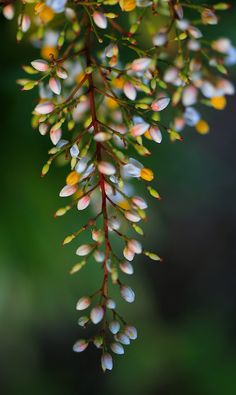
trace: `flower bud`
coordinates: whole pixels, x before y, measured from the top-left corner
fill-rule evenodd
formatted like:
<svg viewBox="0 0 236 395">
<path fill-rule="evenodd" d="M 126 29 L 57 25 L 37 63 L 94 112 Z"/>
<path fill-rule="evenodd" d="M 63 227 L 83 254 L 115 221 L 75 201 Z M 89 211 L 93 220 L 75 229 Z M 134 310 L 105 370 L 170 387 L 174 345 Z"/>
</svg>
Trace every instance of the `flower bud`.
<svg viewBox="0 0 236 395">
<path fill-rule="evenodd" d="M 137 254 L 141 254 L 142 250 L 142 246 L 140 242 L 134 239 L 130 239 L 128 242 L 128 248 L 132 251 Z"/>
<path fill-rule="evenodd" d="M 60 128 L 58 129 L 51 129 L 50 132 L 50 138 L 53 144 L 56 145 L 57 145 L 57 144 L 61 138 L 62 134 L 62 130 Z"/>
<path fill-rule="evenodd" d="M 134 259 L 134 255 L 135 255 L 134 251 L 133 251 L 126 246 L 123 250 L 123 254 L 125 258 L 129 261 L 132 261 Z"/>
<path fill-rule="evenodd" d="M 135 299 L 135 294 L 134 292 L 131 288 L 131 287 L 124 285 L 122 285 L 120 290 L 122 298 L 127 302 L 129 303 L 133 303 Z"/>
<path fill-rule="evenodd" d="M 103 251 L 95 250 L 93 255 L 95 260 L 95 261 L 100 263 L 104 261 L 105 259 L 105 255 Z"/>
<path fill-rule="evenodd" d="M 86 340 L 82 339 L 79 340 L 75 343 L 73 347 L 73 351 L 78 352 L 83 352 L 88 346 L 88 342 Z"/>
<path fill-rule="evenodd" d="M 81 297 L 78 301 L 76 305 L 76 310 L 80 310 L 79 311 L 87 309 L 90 306 L 91 302 L 91 298 L 87 296 L 83 296 L 85 297 Z"/>
<path fill-rule="evenodd" d="M 32 67 L 37 70 L 43 72 L 47 71 L 49 68 L 48 62 L 44 60 L 40 59 L 36 60 L 35 60 L 31 62 Z"/>
<path fill-rule="evenodd" d="M 125 274 L 132 275 L 134 271 L 132 264 L 129 262 L 121 262 L 119 266 L 121 271 L 125 273 Z"/>
<path fill-rule="evenodd" d="M 126 82 L 124 85 L 123 90 L 125 95 L 128 99 L 132 100 L 132 101 L 136 99 L 137 93 L 135 87 L 130 82 Z"/>
<path fill-rule="evenodd" d="M 141 219 L 140 217 L 136 212 L 126 211 L 125 214 L 124 214 L 127 219 L 132 222 L 136 222 L 135 223 L 140 221 Z"/>
<path fill-rule="evenodd" d="M 148 123 L 142 122 L 144 123 L 139 123 L 135 125 L 132 128 L 131 126 L 130 132 L 132 136 L 137 137 L 142 135 L 149 129 L 150 125 Z"/>
<path fill-rule="evenodd" d="M 137 72 L 143 71 L 147 69 L 151 62 L 151 59 L 149 58 L 138 58 L 140 59 L 136 59 L 132 62 L 131 67 L 132 71 Z"/>
<path fill-rule="evenodd" d="M 59 194 L 60 197 L 67 197 L 72 195 L 76 192 L 77 188 L 77 186 L 73 185 L 74 186 L 68 185 L 67 185 L 63 187 Z"/>
<path fill-rule="evenodd" d="M 116 173 L 116 169 L 115 166 L 108 162 L 102 161 L 98 163 L 98 169 L 100 173 L 107 175 L 112 175 Z"/>
<path fill-rule="evenodd" d="M 137 331 L 135 327 L 133 326 L 128 325 L 126 326 L 125 326 L 124 330 L 125 334 L 132 340 L 135 340 L 137 337 Z"/>
<path fill-rule="evenodd" d="M 153 111 L 158 112 L 163 110 L 168 106 L 170 102 L 170 98 L 166 97 L 164 97 L 157 99 L 158 100 L 152 102 L 151 107 Z"/>
<path fill-rule="evenodd" d="M 116 308 L 116 304 L 114 300 L 109 298 L 108 300 L 107 298 L 106 304 L 107 308 L 111 309 L 115 309 Z"/>
<path fill-rule="evenodd" d="M 76 251 L 76 255 L 82 256 L 86 256 L 87 255 L 91 252 L 92 248 L 93 247 L 89 244 L 83 244 L 85 245 L 81 245 Z"/>
<path fill-rule="evenodd" d="M 116 336 L 116 339 L 121 343 L 125 345 L 129 345 L 130 344 L 130 340 L 128 336 L 123 332 L 119 332 Z"/>
<path fill-rule="evenodd" d="M 56 95 L 60 95 L 61 91 L 61 83 L 59 79 L 52 77 L 49 80 L 49 86 L 52 92 L 56 94 Z"/>
<path fill-rule="evenodd" d="M 91 311 L 90 317 L 91 321 L 95 324 L 98 324 L 103 318 L 104 314 L 104 310 L 101 306 L 97 305 L 99 306 L 95 306 Z"/>
<path fill-rule="evenodd" d="M 66 70 L 65 69 L 61 67 L 57 67 L 56 69 L 56 73 L 58 77 L 62 79 L 66 79 L 68 78 L 68 74 Z"/>
<path fill-rule="evenodd" d="M 160 130 L 156 125 L 155 127 L 151 127 L 149 130 L 149 133 L 152 140 L 157 143 L 161 143 L 162 139 L 162 135 Z"/>
<path fill-rule="evenodd" d="M 134 205 L 143 210 L 147 208 L 148 206 L 145 200 L 142 198 L 138 196 L 136 196 L 132 198 L 132 203 L 133 201 Z"/>
<path fill-rule="evenodd" d="M 82 327 L 85 327 L 86 325 L 89 321 L 89 317 L 85 316 L 83 316 L 79 318 L 78 321 L 78 325 Z"/>
<path fill-rule="evenodd" d="M 94 345 L 98 348 L 102 348 L 101 347 L 103 343 L 103 337 L 98 335 L 96 336 L 95 336 L 93 341 Z"/>
<path fill-rule="evenodd" d="M 100 28 L 102 29 L 106 29 L 107 27 L 107 19 L 104 14 L 99 12 L 95 11 L 92 16 L 95 24 Z"/>
<path fill-rule="evenodd" d="M 77 204 L 77 208 L 78 210 L 82 210 L 86 209 L 89 206 L 90 202 L 90 197 L 87 195 L 78 200 Z"/>
<path fill-rule="evenodd" d="M 35 107 L 35 111 L 36 113 L 45 115 L 51 113 L 54 109 L 54 104 L 50 102 L 43 102 L 41 103 L 40 103 Z"/>
<path fill-rule="evenodd" d="M 108 353 L 104 353 L 101 358 L 101 365 L 104 372 L 107 370 L 112 370 L 113 366 L 113 361 L 111 355 Z"/>
<path fill-rule="evenodd" d="M 120 329 L 120 323 L 117 321 L 114 320 L 109 323 L 109 328 L 112 334 L 114 334 L 114 335 L 118 333 Z"/>
<path fill-rule="evenodd" d="M 120 355 L 124 354 L 124 350 L 123 346 L 119 343 L 117 342 L 115 342 L 110 345 L 112 346 L 110 346 L 112 351 L 116 354 Z"/>
</svg>

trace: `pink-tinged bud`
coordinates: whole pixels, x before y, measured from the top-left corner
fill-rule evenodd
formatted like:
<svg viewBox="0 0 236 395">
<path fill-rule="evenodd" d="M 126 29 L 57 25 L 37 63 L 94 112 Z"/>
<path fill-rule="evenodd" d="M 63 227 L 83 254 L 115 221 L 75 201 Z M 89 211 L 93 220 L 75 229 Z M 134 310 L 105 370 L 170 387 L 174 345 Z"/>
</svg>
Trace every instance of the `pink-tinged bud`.
<svg viewBox="0 0 236 395">
<path fill-rule="evenodd" d="M 196 87 L 189 85 L 191 86 L 187 86 L 189 87 L 184 88 L 182 96 L 182 102 L 185 107 L 194 105 L 197 101 L 197 97 L 198 91 Z"/>
<path fill-rule="evenodd" d="M 53 77 L 52 76 L 49 80 L 49 86 L 52 92 L 56 94 L 56 95 L 60 95 L 61 91 L 61 84 L 60 80 Z"/>
<path fill-rule="evenodd" d="M 155 127 L 151 127 L 149 130 L 149 133 L 153 141 L 159 144 L 161 143 L 162 139 L 162 135 L 160 130 L 156 125 Z"/>
<path fill-rule="evenodd" d="M 101 365 L 104 372 L 107 370 L 112 370 L 113 366 L 113 361 L 111 355 L 108 353 L 104 353 L 101 358 Z"/>
<path fill-rule="evenodd" d="M 76 310 L 80 310 L 79 311 L 87 309 L 90 305 L 91 303 L 91 299 L 90 297 L 84 296 L 85 297 L 81 297 L 78 301 L 76 306 Z"/>
<path fill-rule="evenodd" d="M 83 316 L 79 318 L 78 321 L 78 325 L 84 328 L 85 328 L 86 325 L 89 321 L 89 317 L 85 316 Z"/>
<path fill-rule="evenodd" d="M 137 93 L 137 92 L 134 86 L 129 82 L 125 82 L 123 89 L 125 95 L 128 99 L 132 100 L 132 101 L 136 99 Z"/>
<path fill-rule="evenodd" d="M 126 218 L 130 221 L 135 223 L 140 221 L 141 219 L 139 215 L 137 213 L 129 211 L 126 211 L 124 215 L 125 215 Z"/>
<path fill-rule="evenodd" d="M 163 110 L 168 106 L 170 102 L 170 98 L 166 97 L 163 97 L 156 100 L 157 101 L 152 102 L 151 107 L 153 111 L 158 112 Z"/>
<path fill-rule="evenodd" d="M 59 194 L 60 197 L 67 197 L 73 195 L 77 190 L 77 186 L 74 185 L 74 186 L 67 185 L 63 187 Z"/>
<path fill-rule="evenodd" d="M 91 311 L 90 316 L 91 321 L 95 324 L 98 324 L 103 319 L 104 315 L 104 310 L 101 306 L 97 305 L 99 306 L 95 306 Z"/>
<path fill-rule="evenodd" d="M 134 259 L 134 255 L 135 255 L 134 251 L 131 250 L 126 246 L 123 251 L 123 254 L 125 258 L 129 261 L 132 261 Z"/>
<path fill-rule="evenodd" d="M 166 83 L 175 83 L 178 78 L 179 74 L 179 72 L 177 68 L 173 67 L 169 67 L 165 72 L 164 74 L 164 78 L 163 78 Z"/>
<path fill-rule="evenodd" d="M 136 254 L 141 254 L 142 252 L 142 246 L 140 242 L 134 239 L 130 239 L 128 242 L 128 248 Z"/>
<path fill-rule="evenodd" d="M 24 33 L 28 31 L 30 27 L 31 23 L 31 21 L 28 15 L 23 15 L 22 20 L 20 15 L 17 23 L 21 23 L 21 29 L 23 33 L 24 31 Z"/>
<path fill-rule="evenodd" d="M 53 144 L 56 145 L 59 141 L 61 138 L 62 134 L 62 130 L 60 128 L 56 130 L 52 129 L 50 131 L 50 138 Z"/>
<path fill-rule="evenodd" d="M 47 71 L 49 68 L 48 62 L 44 61 L 46 60 L 39 59 L 37 60 L 35 60 L 31 62 L 32 67 L 37 70 L 43 72 Z"/>
<path fill-rule="evenodd" d="M 143 71 L 147 69 L 151 62 L 151 59 L 149 58 L 139 58 L 134 60 L 131 65 L 131 69 L 135 72 Z"/>
<path fill-rule="evenodd" d="M 111 309 L 115 309 L 116 308 L 116 304 L 114 300 L 109 298 L 108 300 L 107 298 L 106 304 L 107 308 Z"/>
<path fill-rule="evenodd" d="M 40 123 L 39 127 L 39 131 L 41 135 L 46 135 L 47 131 L 48 133 L 49 126 L 47 124 L 41 123 Z"/>
<path fill-rule="evenodd" d="M 119 220 L 117 218 L 113 217 L 114 218 L 110 218 L 108 222 L 109 228 L 109 230 L 118 230 L 120 228 L 121 224 Z"/>
<path fill-rule="evenodd" d="M 119 343 L 117 342 L 115 342 L 110 345 L 112 346 L 110 346 L 112 351 L 116 354 L 120 355 L 124 354 L 124 350 L 123 346 Z"/>
<path fill-rule="evenodd" d="M 56 68 L 56 73 L 58 77 L 62 79 L 66 79 L 68 78 L 68 74 L 66 70 L 63 68 L 60 67 Z"/>
<path fill-rule="evenodd" d="M 133 303 L 135 299 L 135 294 L 134 292 L 131 288 L 131 287 L 124 285 L 122 285 L 120 290 L 122 298 L 127 302 L 129 303 Z"/>
<path fill-rule="evenodd" d="M 74 344 L 73 349 L 74 352 L 83 352 L 88 346 L 88 342 L 86 340 L 82 339 L 79 340 Z"/>
<path fill-rule="evenodd" d="M 49 102 L 42 102 L 44 103 L 39 103 L 35 108 L 35 112 L 39 114 L 45 115 L 50 113 L 54 110 L 54 106 L 55 107 L 53 103 Z"/>
<path fill-rule="evenodd" d="M 118 333 L 120 329 L 120 323 L 117 321 L 114 320 L 109 323 L 109 328 L 112 334 L 114 334 L 114 335 Z"/>
<path fill-rule="evenodd" d="M 117 334 L 116 339 L 121 343 L 125 345 L 129 345 L 130 344 L 130 340 L 128 336 L 125 333 L 121 332 Z"/>
<path fill-rule="evenodd" d="M 135 272 L 134 271 L 132 264 L 128 262 L 121 262 L 119 266 L 121 271 L 126 274 L 131 275 Z"/>
<path fill-rule="evenodd" d="M 132 198 L 132 201 L 134 205 L 143 210 L 147 208 L 148 206 L 145 200 L 142 198 L 138 196 L 136 196 Z"/>
<path fill-rule="evenodd" d="M 110 140 L 112 136 L 111 135 L 111 134 L 104 132 L 100 132 L 98 133 L 94 136 L 94 140 L 98 142 L 102 142 Z"/>
<path fill-rule="evenodd" d="M 103 251 L 96 250 L 93 255 L 95 260 L 95 261 L 100 263 L 104 261 L 105 259 L 105 255 Z"/>
<path fill-rule="evenodd" d="M 135 327 L 133 326 L 128 325 L 126 326 L 125 326 L 124 330 L 125 334 L 132 340 L 135 340 L 137 337 L 137 331 Z"/>
<path fill-rule="evenodd" d="M 2 12 L 4 16 L 7 20 L 12 20 L 14 16 L 14 7 L 10 4 L 9 4 L 4 7 Z"/>
<path fill-rule="evenodd" d="M 92 16 L 95 24 L 100 28 L 102 29 L 106 29 L 107 27 L 107 19 L 104 14 L 99 12 L 95 11 Z"/>
<path fill-rule="evenodd" d="M 83 244 L 85 245 L 81 245 L 76 251 L 76 255 L 80 256 L 84 256 L 88 255 L 91 251 L 92 250 L 92 246 L 88 244 Z"/>
<path fill-rule="evenodd" d="M 163 46 L 167 41 L 167 37 L 166 33 L 162 32 L 161 32 L 157 34 L 153 37 L 153 42 L 154 46 Z"/>
<path fill-rule="evenodd" d="M 135 125 L 130 129 L 130 134 L 131 132 L 132 136 L 137 137 L 142 135 L 149 129 L 150 125 L 148 123 L 142 122 L 144 123 L 140 123 Z"/>
<path fill-rule="evenodd" d="M 203 35 L 202 33 L 197 27 L 193 26 L 189 26 L 188 30 L 190 34 L 193 38 L 198 39 L 202 37 Z"/>
<path fill-rule="evenodd" d="M 82 197 L 82 198 L 78 200 L 77 207 L 78 210 L 83 210 L 87 208 L 89 206 L 90 202 L 90 198 L 89 196 L 86 196 Z"/>
<path fill-rule="evenodd" d="M 116 173 L 116 170 L 115 166 L 108 162 L 102 161 L 100 163 L 99 161 L 98 168 L 99 172 L 106 175 L 112 175 Z"/>
</svg>

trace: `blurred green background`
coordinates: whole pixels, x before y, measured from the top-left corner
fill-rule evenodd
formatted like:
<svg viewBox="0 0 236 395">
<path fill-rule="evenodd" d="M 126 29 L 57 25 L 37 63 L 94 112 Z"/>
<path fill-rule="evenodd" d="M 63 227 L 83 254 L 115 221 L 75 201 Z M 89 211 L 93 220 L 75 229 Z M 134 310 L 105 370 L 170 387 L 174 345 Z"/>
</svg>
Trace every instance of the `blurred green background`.
<svg viewBox="0 0 236 395">
<path fill-rule="evenodd" d="M 159 203 L 152 202 L 146 227 L 145 245 L 164 257 L 163 265 L 140 258 L 135 262 L 136 276 L 130 281 L 137 294 L 136 302 L 131 306 L 121 303 L 126 316 L 139 330 L 139 339 L 128 348 L 125 357 L 117 357 L 112 374 L 103 375 L 100 369 L 99 352 L 91 348 L 80 356 L 72 352 L 73 342 L 82 334 L 76 323 L 78 315 L 74 307 L 78 298 L 96 287 L 101 275 L 92 264 L 77 276 L 72 277 L 67 273 L 76 259 L 73 253 L 77 243 L 63 249 L 60 243 L 64 236 L 74 231 L 84 220 L 77 214 L 55 220 L 52 213 L 63 204 L 57 196 L 63 183 L 64 169 L 53 169 L 43 181 L 39 176 L 50 142 L 31 129 L 30 114 L 36 99 L 36 92 L 21 93 L 14 81 L 21 75 L 20 66 L 39 56 L 28 44 L 15 45 L 15 25 L 0 18 L 1 56 L 0 89 L 1 109 L 1 183 L 0 292 L 0 392 L 4 395 L 55 395 L 96 394 L 109 395 L 236 395 L 236 289 L 235 244 L 236 229 L 235 148 L 236 97 L 229 98 L 227 110 L 223 112 L 207 110 L 212 132 L 204 138 L 189 130 L 185 132 L 185 142 L 172 144 L 166 141 L 155 149 L 152 161 L 157 174 L 156 187 L 164 199 Z M 219 35 L 229 35 L 236 43 L 236 7 L 222 16 L 221 26 L 212 29 Z"/>
</svg>

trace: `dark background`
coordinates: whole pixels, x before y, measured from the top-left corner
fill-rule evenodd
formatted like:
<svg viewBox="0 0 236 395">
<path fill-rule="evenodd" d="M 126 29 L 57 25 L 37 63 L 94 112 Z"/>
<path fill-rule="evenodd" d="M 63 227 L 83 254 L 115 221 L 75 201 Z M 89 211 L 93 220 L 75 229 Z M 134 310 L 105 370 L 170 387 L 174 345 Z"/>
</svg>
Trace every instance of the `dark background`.
<svg viewBox="0 0 236 395">
<path fill-rule="evenodd" d="M 145 245 L 165 258 L 162 264 L 139 258 L 135 262 L 136 275 L 131 282 L 138 296 L 133 306 L 121 305 L 128 319 L 138 327 L 139 339 L 128 348 L 125 357 L 117 357 L 112 374 L 103 375 L 100 370 L 99 353 L 91 348 L 82 355 L 73 354 L 72 343 L 82 334 L 76 323 L 78 316 L 74 307 L 78 297 L 97 287 L 97 280 L 92 264 L 73 279 L 67 272 L 76 259 L 73 253 L 76 245 L 62 249 L 60 243 L 66 234 L 73 232 L 81 220 L 72 215 L 55 220 L 52 213 L 63 204 L 57 196 L 63 182 L 65 169 L 54 169 L 43 181 L 39 176 L 50 142 L 31 129 L 30 114 L 37 97 L 36 92 L 21 93 L 14 82 L 21 74 L 20 65 L 40 56 L 27 44 L 15 45 L 15 25 L 0 18 L 1 70 L 0 74 L 1 128 L 0 267 L 0 392 L 4 395 L 66 395 L 90 394 L 169 395 L 236 395 L 236 281 L 235 256 L 236 214 L 235 166 L 236 100 L 231 96 L 225 112 L 207 110 L 206 115 L 210 121 L 211 133 L 203 138 L 189 129 L 184 133 L 184 144 L 165 141 L 161 146 L 154 146 L 152 165 L 156 170 L 157 178 L 154 184 L 162 196 L 161 203 L 152 202 L 146 227 Z M 220 28 L 216 28 L 218 35 L 227 35 L 236 41 L 235 8 L 224 15 Z"/>
</svg>

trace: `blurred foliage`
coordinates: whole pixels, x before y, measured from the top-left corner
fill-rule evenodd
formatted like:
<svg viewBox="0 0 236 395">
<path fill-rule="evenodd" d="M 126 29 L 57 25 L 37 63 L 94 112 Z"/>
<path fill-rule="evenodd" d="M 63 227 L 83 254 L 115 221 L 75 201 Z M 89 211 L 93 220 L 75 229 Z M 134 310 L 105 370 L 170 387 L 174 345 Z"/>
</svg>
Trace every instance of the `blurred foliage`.
<svg viewBox="0 0 236 395">
<path fill-rule="evenodd" d="M 163 198 L 162 203 L 152 204 L 150 211 L 150 220 L 146 226 L 146 246 L 157 250 L 165 259 L 162 265 L 138 259 L 136 263 L 137 275 L 132 284 L 137 294 L 137 301 L 131 310 L 124 304 L 123 309 L 139 329 L 139 340 L 116 365 L 113 374 L 104 376 L 100 371 L 99 358 L 90 357 L 96 351 L 90 350 L 83 355 L 74 355 L 70 348 L 81 331 L 76 324 L 78 316 L 73 308 L 79 296 L 93 288 L 101 274 L 93 263 L 77 276 L 71 277 L 68 273 L 72 264 L 74 245 L 63 248 L 59 245 L 64 236 L 77 228 L 84 221 L 81 213 L 77 218 L 71 213 L 65 218 L 53 219 L 53 213 L 62 204 L 57 194 L 62 184 L 64 169 L 54 169 L 43 181 L 39 176 L 49 145 L 47 139 L 32 131 L 30 124 L 30 114 L 35 98 L 34 93 L 20 93 L 14 81 L 21 75 L 20 66 L 38 56 L 37 52 L 24 43 L 19 46 L 15 44 L 14 25 L 1 19 L 0 29 L 1 39 L 1 155 L 2 165 L 1 178 L 0 299 L 0 362 L 1 366 L 0 385 L 2 395 L 29 394 L 38 394 L 62 395 L 83 394 L 178 395 L 234 395 L 236 391 L 235 373 L 236 365 L 235 307 L 236 303 L 235 270 L 235 250 L 234 243 L 236 211 L 233 166 L 235 162 L 235 129 L 235 98 L 231 99 L 228 109 L 225 113 L 208 112 L 212 126 L 212 133 L 204 138 L 189 132 L 185 134 L 185 143 L 171 144 L 166 140 L 150 160 L 158 175 L 156 185 Z M 223 16 L 216 34 L 229 36 L 236 42 L 235 7 Z"/>
</svg>

